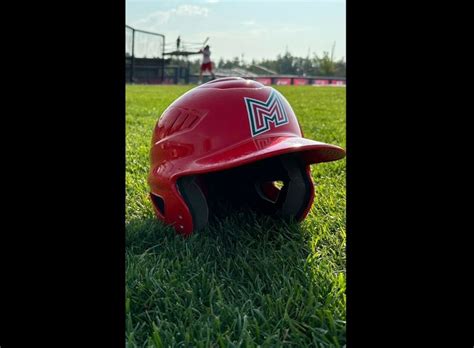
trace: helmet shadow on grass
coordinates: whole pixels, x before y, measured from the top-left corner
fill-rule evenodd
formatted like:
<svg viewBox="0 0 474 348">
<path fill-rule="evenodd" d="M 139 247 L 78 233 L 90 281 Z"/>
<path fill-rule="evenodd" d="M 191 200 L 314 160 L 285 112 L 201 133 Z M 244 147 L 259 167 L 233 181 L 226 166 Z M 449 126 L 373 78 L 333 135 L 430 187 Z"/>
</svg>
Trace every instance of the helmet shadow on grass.
<svg viewBox="0 0 474 348">
<path fill-rule="evenodd" d="M 167 226 L 155 218 L 150 218 L 139 220 L 133 220 L 126 224 L 126 251 L 135 254 L 139 254 L 153 250 L 159 253 L 160 248 L 183 246 L 185 243 L 188 247 L 201 246 L 218 247 L 227 252 L 238 253 L 246 249 L 256 249 L 263 248 L 267 249 L 280 248 L 288 244 L 298 244 L 300 248 L 305 249 L 305 241 L 306 231 L 297 223 L 293 221 L 288 221 L 281 218 L 258 215 L 248 210 L 241 210 L 224 217 L 212 217 L 206 227 L 193 233 L 188 237 L 176 233 L 172 226 Z"/>
</svg>

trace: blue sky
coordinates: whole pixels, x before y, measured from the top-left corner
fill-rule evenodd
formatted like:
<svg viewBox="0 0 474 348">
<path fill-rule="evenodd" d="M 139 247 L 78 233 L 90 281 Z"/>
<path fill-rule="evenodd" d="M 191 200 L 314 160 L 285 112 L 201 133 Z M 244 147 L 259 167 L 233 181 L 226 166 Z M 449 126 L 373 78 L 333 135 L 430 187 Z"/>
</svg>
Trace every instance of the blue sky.
<svg viewBox="0 0 474 348">
<path fill-rule="evenodd" d="M 247 63 L 253 59 L 274 58 L 287 50 L 293 55 L 306 56 L 309 52 L 320 54 L 324 51 L 330 51 L 335 41 L 335 58 L 345 57 L 345 11 L 346 13 L 345 0 L 258 0 L 126 0 L 126 23 L 138 29 L 157 32 L 165 35 L 168 42 L 175 44 L 178 34 L 183 42 L 202 42 L 208 36 L 213 59 L 217 62 L 220 57 L 227 59 L 243 56 Z"/>
</svg>

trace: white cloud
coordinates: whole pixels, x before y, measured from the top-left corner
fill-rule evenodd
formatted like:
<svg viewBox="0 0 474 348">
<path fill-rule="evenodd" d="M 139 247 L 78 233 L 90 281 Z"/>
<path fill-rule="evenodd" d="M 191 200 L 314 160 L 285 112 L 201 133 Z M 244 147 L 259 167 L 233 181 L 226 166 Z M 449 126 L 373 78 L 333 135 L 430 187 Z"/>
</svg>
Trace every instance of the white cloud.
<svg viewBox="0 0 474 348">
<path fill-rule="evenodd" d="M 179 17 L 207 17 L 209 13 L 209 9 L 208 8 L 195 5 L 181 5 L 176 8 L 171 9 L 166 11 L 157 11 L 150 14 L 144 18 L 134 21 L 131 25 L 136 27 L 138 29 L 153 30 L 159 26 L 168 23 L 171 19 Z"/>
<path fill-rule="evenodd" d="M 209 9 L 205 7 L 201 7 L 196 5 L 181 5 L 176 9 L 176 13 L 177 15 L 190 16 L 202 16 L 207 17 L 209 12 Z"/>
<path fill-rule="evenodd" d="M 246 20 L 248 21 L 243 21 L 241 24 L 245 26 L 252 26 L 256 25 L 256 22 L 253 20 Z"/>
<path fill-rule="evenodd" d="M 170 11 L 158 11 L 152 13 L 146 17 L 135 21 L 132 24 L 138 28 L 139 30 L 140 26 L 145 26 L 145 28 L 148 28 L 150 24 L 157 24 L 161 25 L 162 24 L 167 23 L 171 15 Z"/>
</svg>

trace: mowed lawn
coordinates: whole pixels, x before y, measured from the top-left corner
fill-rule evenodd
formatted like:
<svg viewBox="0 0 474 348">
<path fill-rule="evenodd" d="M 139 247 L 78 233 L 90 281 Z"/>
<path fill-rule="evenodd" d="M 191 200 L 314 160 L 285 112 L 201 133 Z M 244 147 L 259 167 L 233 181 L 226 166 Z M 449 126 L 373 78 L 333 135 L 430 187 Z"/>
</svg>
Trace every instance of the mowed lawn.
<svg viewBox="0 0 474 348">
<path fill-rule="evenodd" d="M 127 86 L 126 96 L 126 340 L 128 347 L 339 347 L 345 346 L 346 319 L 345 276 L 346 246 L 345 189 L 345 160 L 312 166 L 312 174 L 317 187 L 314 204 L 306 220 L 301 225 L 284 225 L 271 219 L 258 219 L 250 213 L 242 213 L 212 225 L 187 239 L 177 236 L 172 228 L 163 226 L 154 216 L 148 197 L 147 179 L 151 136 L 155 123 L 165 108 L 176 98 L 191 88 L 190 86 Z M 288 99 L 300 121 L 305 137 L 345 147 L 345 88 L 298 86 L 275 87 Z"/>
</svg>

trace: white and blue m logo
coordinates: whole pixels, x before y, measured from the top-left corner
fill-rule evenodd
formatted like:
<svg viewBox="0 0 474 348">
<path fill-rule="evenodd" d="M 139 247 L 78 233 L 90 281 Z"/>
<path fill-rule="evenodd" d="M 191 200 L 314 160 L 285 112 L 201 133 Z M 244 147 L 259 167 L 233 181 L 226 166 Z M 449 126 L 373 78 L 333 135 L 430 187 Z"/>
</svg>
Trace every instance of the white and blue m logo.
<svg viewBox="0 0 474 348">
<path fill-rule="evenodd" d="M 244 99 L 246 104 L 252 136 L 255 136 L 267 132 L 270 128 L 270 121 L 277 127 L 289 123 L 289 120 L 284 107 L 282 99 L 275 90 L 272 90 L 268 98 L 265 102 L 258 100 L 245 97 Z"/>
</svg>

